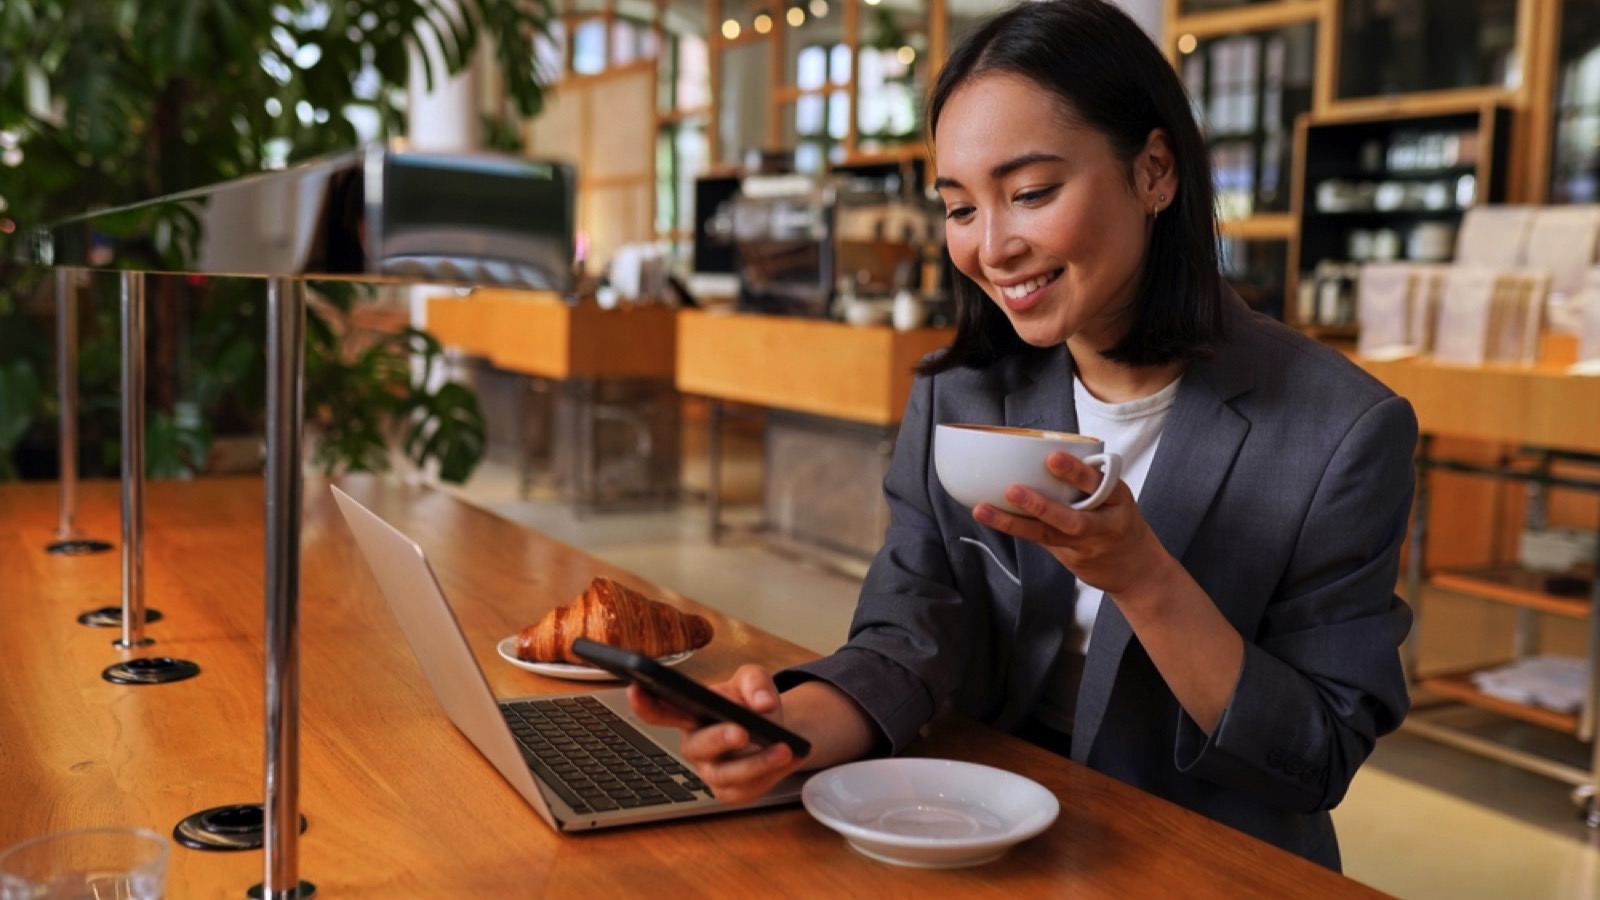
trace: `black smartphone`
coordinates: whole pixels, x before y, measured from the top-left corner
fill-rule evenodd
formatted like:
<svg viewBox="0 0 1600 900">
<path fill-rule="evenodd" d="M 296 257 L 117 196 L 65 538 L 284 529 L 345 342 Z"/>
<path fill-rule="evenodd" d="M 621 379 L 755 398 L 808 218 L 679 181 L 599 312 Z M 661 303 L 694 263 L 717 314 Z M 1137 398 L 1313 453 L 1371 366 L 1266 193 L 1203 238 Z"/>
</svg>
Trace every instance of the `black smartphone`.
<svg viewBox="0 0 1600 900">
<path fill-rule="evenodd" d="M 724 721 L 739 725 L 749 734 L 752 742 L 760 746 L 781 743 L 788 745 L 797 759 L 808 755 L 811 748 L 807 740 L 748 708 L 734 702 L 686 676 L 643 654 L 579 637 L 571 648 L 576 655 L 622 678 L 637 684 L 657 697 L 692 715 L 707 725 Z"/>
</svg>

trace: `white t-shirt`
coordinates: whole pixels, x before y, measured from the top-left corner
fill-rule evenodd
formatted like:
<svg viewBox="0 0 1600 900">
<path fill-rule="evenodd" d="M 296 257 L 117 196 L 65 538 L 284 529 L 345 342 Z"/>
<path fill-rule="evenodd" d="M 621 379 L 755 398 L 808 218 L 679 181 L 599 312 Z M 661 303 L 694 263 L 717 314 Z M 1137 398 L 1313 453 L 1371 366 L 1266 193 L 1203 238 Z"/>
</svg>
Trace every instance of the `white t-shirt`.
<svg viewBox="0 0 1600 900">
<path fill-rule="evenodd" d="M 1158 446 L 1168 412 L 1175 401 L 1181 377 L 1152 395 L 1123 403 L 1108 403 L 1095 398 L 1074 374 L 1073 381 L 1079 433 L 1102 439 L 1107 449 L 1120 454 L 1124 462 L 1123 480 L 1138 499 Z M 1057 669 L 1036 713 L 1036 718 L 1045 725 L 1066 734 L 1071 733 L 1078 690 L 1092 630 L 1105 593 L 1080 581 L 1073 602 L 1074 616 Z"/>
</svg>

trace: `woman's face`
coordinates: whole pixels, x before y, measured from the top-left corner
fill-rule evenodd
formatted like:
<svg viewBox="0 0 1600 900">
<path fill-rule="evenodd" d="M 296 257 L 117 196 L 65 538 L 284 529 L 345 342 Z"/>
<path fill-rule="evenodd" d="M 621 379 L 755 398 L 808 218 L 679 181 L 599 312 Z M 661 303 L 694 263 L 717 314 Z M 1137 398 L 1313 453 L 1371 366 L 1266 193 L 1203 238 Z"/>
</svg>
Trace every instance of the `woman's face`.
<svg viewBox="0 0 1600 900">
<path fill-rule="evenodd" d="M 1170 205 L 1172 166 L 1162 166 L 1165 136 L 1151 138 L 1161 145 L 1151 163 L 1149 146 L 1131 164 L 1117 157 L 1106 134 L 1074 122 L 1062 99 L 1020 76 L 998 73 L 980 76 L 957 89 L 943 107 L 935 134 L 937 188 L 946 207 L 946 242 L 955 267 L 979 285 L 1004 312 L 1020 337 L 1030 345 L 1044 347 L 1070 340 L 1073 346 L 1102 351 L 1114 345 L 1129 327 L 1149 236 L 1152 207 Z"/>
</svg>

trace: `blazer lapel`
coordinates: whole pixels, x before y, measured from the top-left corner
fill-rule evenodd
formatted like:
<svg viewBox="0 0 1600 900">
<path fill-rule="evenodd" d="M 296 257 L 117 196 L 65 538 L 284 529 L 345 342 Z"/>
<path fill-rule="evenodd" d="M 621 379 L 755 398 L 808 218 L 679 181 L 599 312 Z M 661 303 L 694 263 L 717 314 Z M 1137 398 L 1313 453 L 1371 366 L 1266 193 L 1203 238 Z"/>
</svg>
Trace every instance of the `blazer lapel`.
<svg viewBox="0 0 1600 900">
<path fill-rule="evenodd" d="M 1214 358 L 1191 364 L 1184 375 L 1139 500 L 1140 512 L 1169 553 L 1180 561 L 1229 471 L 1249 429 L 1249 422 L 1227 403 L 1253 385 L 1253 375 L 1246 366 L 1230 364 L 1234 357 L 1225 345 Z M 1071 758 L 1085 762 L 1103 719 L 1124 650 L 1132 636 L 1131 629 L 1113 601 L 1101 605 L 1092 633 L 1075 714 Z M 1236 341 L 1241 330 L 1250 328 L 1242 303 L 1230 294 L 1224 301 L 1229 308 L 1228 334 Z"/>
<path fill-rule="evenodd" d="M 1072 618 L 1074 578 L 1043 548 L 1029 540 L 1013 539 L 1022 595 L 1014 632 L 1007 707 L 1002 714 L 1002 725 L 1016 725 L 1034 706 L 1052 670 Z M 1075 433 L 1078 428 L 1072 389 L 1070 356 L 1064 343 L 1052 351 L 1038 354 L 1030 369 L 1031 381 L 1005 397 L 1005 421 L 1007 425 Z"/>
</svg>

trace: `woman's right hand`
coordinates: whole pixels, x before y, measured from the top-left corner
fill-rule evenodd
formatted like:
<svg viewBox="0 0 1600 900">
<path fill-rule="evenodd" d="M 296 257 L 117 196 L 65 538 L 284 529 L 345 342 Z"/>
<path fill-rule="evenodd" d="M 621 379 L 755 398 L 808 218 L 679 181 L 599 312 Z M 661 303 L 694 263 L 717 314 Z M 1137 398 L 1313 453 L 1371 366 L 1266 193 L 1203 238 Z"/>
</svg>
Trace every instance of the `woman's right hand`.
<svg viewBox="0 0 1600 900">
<path fill-rule="evenodd" d="M 779 743 L 763 748 L 755 746 L 744 728 L 726 721 L 703 727 L 698 720 L 664 700 L 658 699 L 635 684 L 629 687 L 628 699 L 635 713 L 651 724 L 680 728 L 684 732 L 679 751 L 717 798 L 732 805 L 755 801 L 803 765 L 805 758 L 796 758 L 789 746 Z M 778 723 L 783 723 L 783 705 L 770 671 L 755 665 L 744 665 L 727 681 L 710 687 L 723 695 Z"/>
</svg>

